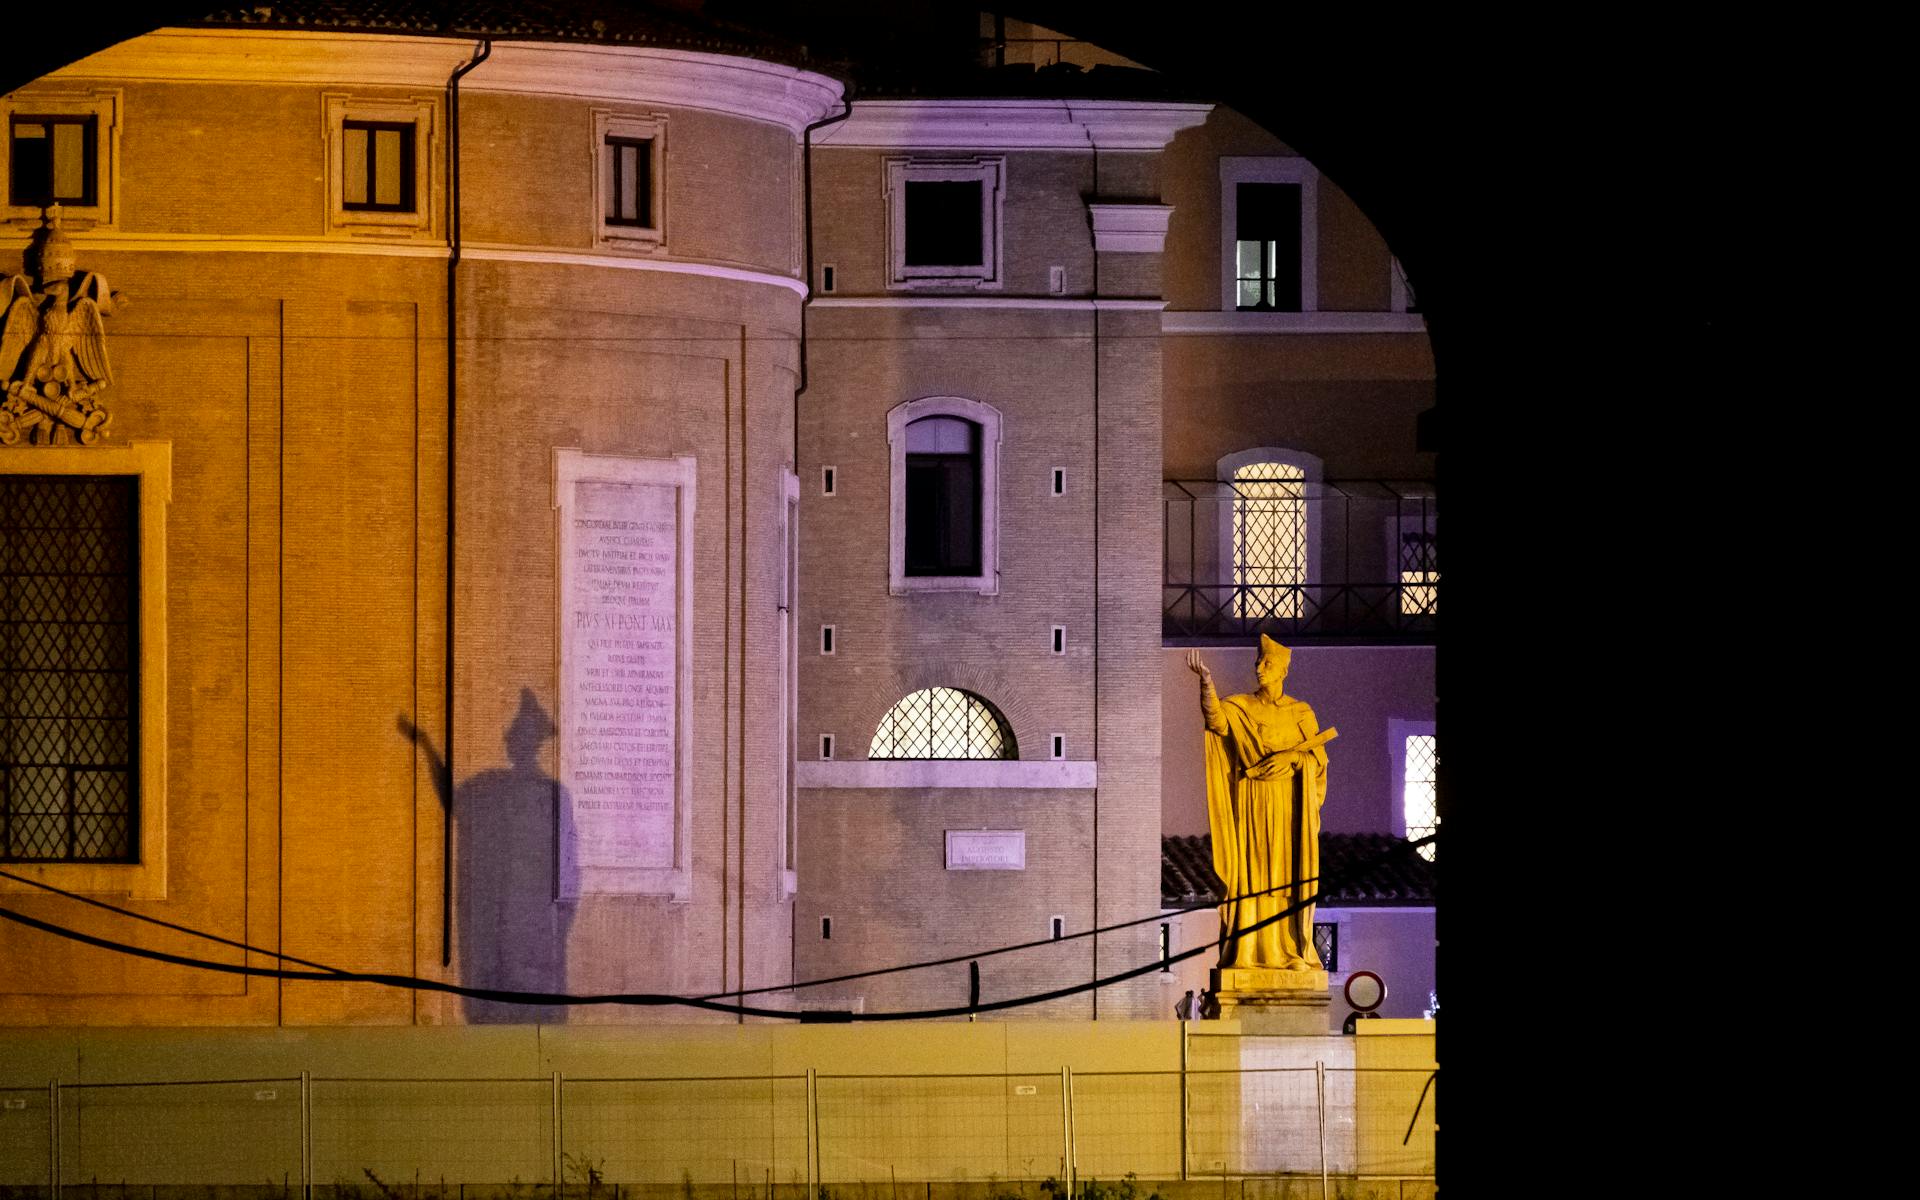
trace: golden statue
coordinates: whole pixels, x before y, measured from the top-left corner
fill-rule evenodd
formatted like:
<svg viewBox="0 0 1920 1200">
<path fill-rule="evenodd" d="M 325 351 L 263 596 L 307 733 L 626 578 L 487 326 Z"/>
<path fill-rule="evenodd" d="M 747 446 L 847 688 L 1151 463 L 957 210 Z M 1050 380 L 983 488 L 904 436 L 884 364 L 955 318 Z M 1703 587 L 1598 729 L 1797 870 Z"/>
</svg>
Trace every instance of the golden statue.
<svg viewBox="0 0 1920 1200">
<path fill-rule="evenodd" d="M 72 244 L 60 227 L 60 205 L 48 209 L 39 256 L 39 290 L 33 288 L 24 275 L 0 276 L 0 392 L 0 444 L 16 444 L 23 436 L 38 443 L 99 442 L 112 418 L 97 394 L 111 382 L 103 319 L 122 296 L 111 291 L 99 273 L 77 269 Z"/>
<path fill-rule="evenodd" d="M 1313 910 L 1311 904 L 1248 934 L 1237 933 L 1318 893 L 1320 810 L 1326 797 L 1327 763 L 1325 744 L 1338 735 L 1336 729 L 1321 730 L 1309 705 L 1282 692 L 1291 651 L 1262 634 L 1255 670 L 1257 691 L 1220 699 L 1197 651 L 1189 652 L 1188 664 L 1201 680 L 1201 705 L 1205 722 L 1205 769 L 1213 864 L 1230 898 L 1222 907 L 1224 945 L 1221 968 L 1306 971 L 1324 969 L 1312 940 Z"/>
</svg>

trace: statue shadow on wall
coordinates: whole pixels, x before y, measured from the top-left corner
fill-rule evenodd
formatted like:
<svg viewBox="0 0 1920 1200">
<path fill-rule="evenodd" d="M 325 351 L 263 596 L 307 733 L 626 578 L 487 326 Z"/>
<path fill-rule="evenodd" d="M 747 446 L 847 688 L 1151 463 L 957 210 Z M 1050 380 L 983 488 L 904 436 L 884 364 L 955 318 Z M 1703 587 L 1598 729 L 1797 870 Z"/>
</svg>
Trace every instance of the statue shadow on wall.
<svg viewBox="0 0 1920 1200">
<path fill-rule="evenodd" d="M 542 746 L 557 735 L 556 725 L 529 688 L 522 688 L 519 710 L 503 734 L 509 767 L 479 772 L 454 787 L 444 759 L 427 734 L 402 714 L 398 727 L 426 756 L 452 830 L 454 942 L 460 963 L 459 982 L 467 987 L 538 992 L 565 992 L 568 976 L 565 947 L 577 904 L 559 898 L 577 890 L 558 876 L 556 821 L 566 802 L 563 787 L 540 764 Z M 465 1019 L 470 1023 L 565 1023 L 570 1010 L 563 1006 L 529 1005 L 465 998 Z"/>
</svg>

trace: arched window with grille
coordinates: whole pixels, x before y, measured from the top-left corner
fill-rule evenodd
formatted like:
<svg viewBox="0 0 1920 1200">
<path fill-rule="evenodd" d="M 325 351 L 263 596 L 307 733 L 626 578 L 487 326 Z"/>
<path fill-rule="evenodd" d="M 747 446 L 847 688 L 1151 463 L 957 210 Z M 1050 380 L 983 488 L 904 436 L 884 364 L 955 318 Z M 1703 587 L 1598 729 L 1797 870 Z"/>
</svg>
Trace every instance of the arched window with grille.
<svg viewBox="0 0 1920 1200">
<path fill-rule="evenodd" d="M 1216 478 L 1224 489 L 1227 509 L 1221 515 L 1222 565 L 1230 564 L 1234 593 L 1231 611 L 1240 618 L 1254 621 L 1272 618 L 1298 619 L 1309 614 L 1306 598 L 1310 586 L 1317 582 L 1318 550 L 1318 487 L 1323 473 L 1317 456 L 1284 449 L 1265 447 L 1229 455 L 1219 460 Z"/>
<path fill-rule="evenodd" d="M 948 687 L 934 687 L 913 692 L 894 704 L 880 722 L 868 751 L 868 759 L 964 760 L 969 759 L 1018 759 L 1017 745 L 1010 724 L 989 702 L 972 693 Z"/>
</svg>

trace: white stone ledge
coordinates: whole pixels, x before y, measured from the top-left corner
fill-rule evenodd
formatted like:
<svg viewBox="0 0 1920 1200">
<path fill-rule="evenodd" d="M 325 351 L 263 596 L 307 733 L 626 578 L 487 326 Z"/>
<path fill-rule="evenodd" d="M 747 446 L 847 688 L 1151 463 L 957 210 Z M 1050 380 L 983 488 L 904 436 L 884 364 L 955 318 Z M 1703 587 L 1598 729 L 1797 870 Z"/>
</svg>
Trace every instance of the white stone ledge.
<svg viewBox="0 0 1920 1200">
<path fill-rule="evenodd" d="M 491 54 L 462 83 L 463 90 L 566 97 L 698 109 L 780 125 L 798 139 L 806 125 L 839 109 L 843 85 L 824 75 L 757 59 L 655 47 L 511 41 L 495 40 Z M 478 39 L 401 35 L 363 31 L 313 31 L 167 28 L 119 43 L 53 73 L 49 79 L 69 78 L 310 86 L 321 85 L 413 87 L 443 93 L 452 70 L 473 58 Z"/>
<path fill-rule="evenodd" d="M 1090 789 L 1097 786 L 1097 763 L 1093 761 L 1018 760 L 804 760 L 796 763 L 796 786 L 809 789 Z"/>
<path fill-rule="evenodd" d="M 1211 104 L 1146 101 L 1089 101 L 1046 99 L 929 99 L 856 101 L 849 119 L 818 131 L 812 139 L 815 147 L 876 148 L 918 150 L 964 149 L 1161 150 L 1180 130 L 1203 124 Z"/>
<path fill-rule="evenodd" d="M 976 296 L 816 296 L 811 303 L 812 308 L 892 308 L 1027 309 L 1068 311 L 1129 311 L 1160 312 L 1167 301 L 1156 299 L 1027 297 L 1021 296 Z"/>
<path fill-rule="evenodd" d="M 1162 332 L 1168 334 L 1195 335 L 1244 335 L 1354 333 L 1426 333 L 1426 326 L 1422 314 L 1379 312 L 1269 312 L 1179 311 L 1162 313 Z"/>
<path fill-rule="evenodd" d="M 1173 210 L 1172 206 L 1144 204 L 1111 204 L 1091 203 L 1090 207 L 1096 252 L 1158 253 L 1163 251 L 1166 233 Z"/>
</svg>

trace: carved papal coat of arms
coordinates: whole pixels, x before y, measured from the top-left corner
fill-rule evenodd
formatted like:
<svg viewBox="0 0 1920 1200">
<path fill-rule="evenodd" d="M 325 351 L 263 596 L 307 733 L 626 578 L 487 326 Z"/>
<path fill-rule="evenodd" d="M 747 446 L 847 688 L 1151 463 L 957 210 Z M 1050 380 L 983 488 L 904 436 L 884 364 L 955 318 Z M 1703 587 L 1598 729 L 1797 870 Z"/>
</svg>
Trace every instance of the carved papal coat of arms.
<svg viewBox="0 0 1920 1200">
<path fill-rule="evenodd" d="M 111 291 L 101 274 L 77 269 L 73 246 L 61 229 L 58 204 L 48 210 L 39 257 L 38 288 L 24 274 L 0 276 L 0 306 L 4 306 L 4 320 L 0 322 L 0 384 L 6 391 L 0 402 L 0 446 L 26 441 L 40 444 L 97 443 L 112 419 L 99 394 L 112 381 L 103 322 L 121 296 Z"/>
</svg>

